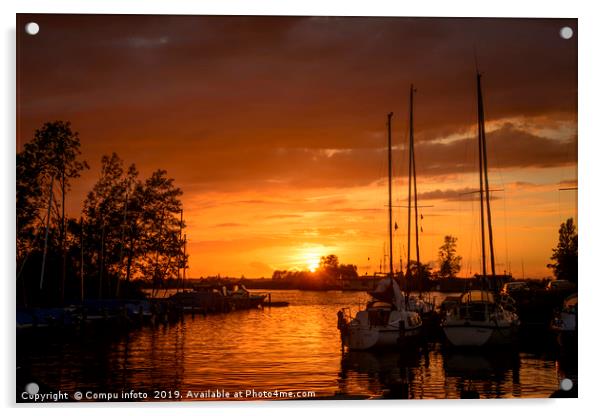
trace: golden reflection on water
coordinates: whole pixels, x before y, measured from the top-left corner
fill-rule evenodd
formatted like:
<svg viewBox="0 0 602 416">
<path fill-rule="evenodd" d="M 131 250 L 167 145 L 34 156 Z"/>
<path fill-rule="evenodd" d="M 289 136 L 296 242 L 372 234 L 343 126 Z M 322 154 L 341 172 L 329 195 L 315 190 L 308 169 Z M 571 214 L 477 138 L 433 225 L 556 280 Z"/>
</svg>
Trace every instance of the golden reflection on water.
<svg viewBox="0 0 602 416">
<path fill-rule="evenodd" d="M 87 388 L 114 391 L 135 389 L 141 391 L 166 390 L 192 391 L 217 390 L 233 391 L 247 390 L 314 391 L 317 397 L 341 396 L 371 398 L 377 397 L 440 398 L 458 398 L 463 390 L 477 390 L 481 397 L 547 397 L 558 388 L 559 378 L 555 358 L 544 352 L 464 353 L 446 351 L 434 343 L 403 352 L 355 352 L 341 353 L 339 335 L 336 326 L 336 311 L 343 306 L 356 306 L 367 298 L 361 293 L 327 292 L 273 291 L 272 300 L 288 300 L 292 305 L 284 308 L 270 308 L 206 316 L 188 316 L 176 324 L 142 328 L 125 335 L 108 332 L 94 337 L 83 336 L 48 343 L 43 350 L 22 343 L 18 359 L 27 360 L 32 375 L 47 385 L 60 387 L 64 390 Z"/>
</svg>

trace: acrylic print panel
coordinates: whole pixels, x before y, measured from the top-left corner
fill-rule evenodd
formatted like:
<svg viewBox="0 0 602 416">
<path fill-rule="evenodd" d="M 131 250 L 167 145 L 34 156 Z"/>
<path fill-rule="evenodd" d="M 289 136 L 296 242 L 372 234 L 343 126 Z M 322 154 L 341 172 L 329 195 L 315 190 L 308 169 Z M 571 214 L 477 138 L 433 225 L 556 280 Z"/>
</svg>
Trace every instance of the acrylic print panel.
<svg viewBox="0 0 602 416">
<path fill-rule="evenodd" d="M 79 15 L 22 14 L 17 16 L 17 285 L 17 402 L 206 401 L 340 399 L 417 399 L 573 397 L 577 396 L 577 20 L 561 19 Z"/>
</svg>

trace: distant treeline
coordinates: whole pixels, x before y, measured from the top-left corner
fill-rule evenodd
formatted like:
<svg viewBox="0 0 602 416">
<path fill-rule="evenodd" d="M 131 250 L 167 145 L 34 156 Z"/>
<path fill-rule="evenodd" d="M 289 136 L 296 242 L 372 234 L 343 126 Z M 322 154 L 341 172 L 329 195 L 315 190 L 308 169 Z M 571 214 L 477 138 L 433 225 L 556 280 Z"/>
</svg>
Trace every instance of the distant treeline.
<svg viewBox="0 0 602 416">
<path fill-rule="evenodd" d="M 81 158 L 79 134 L 73 131 L 69 122 L 55 121 L 44 124 L 16 156 L 17 290 L 17 303 L 23 305 L 57 305 L 80 301 L 84 298 L 108 298 L 142 296 L 138 283 L 146 280 L 157 286 L 167 278 L 177 279 L 187 266 L 187 257 L 184 252 L 185 242 L 183 231 L 181 191 L 167 175 L 167 171 L 159 169 L 143 180 L 134 164 L 126 166 L 117 154 L 102 156 L 98 180 L 84 199 L 81 215 L 69 216 L 65 208 L 72 182 L 90 167 Z"/>
<path fill-rule="evenodd" d="M 254 278 L 256 279 L 229 277 L 212 277 L 186 280 L 185 288 L 218 286 L 230 284 L 243 284 L 247 289 L 266 290 L 314 290 L 318 291 L 329 290 L 354 290 L 363 291 L 370 290 L 380 280 L 387 277 L 383 274 L 363 276 L 359 276 L 351 280 L 362 281 L 369 281 L 369 285 L 351 285 L 343 278 L 326 280 L 302 278 L 312 272 L 292 273 L 291 278 L 274 279 L 268 278 Z M 485 280 L 478 276 L 467 278 L 453 278 L 437 279 L 433 278 L 425 279 L 421 282 L 411 278 L 407 279 L 396 274 L 395 278 L 402 289 L 412 292 L 427 291 L 452 292 L 461 292 L 475 288 L 488 288 L 501 287 L 505 283 L 514 279 L 509 275 L 499 276 L 494 280 L 489 277 Z M 548 280 L 533 280 L 532 285 L 544 289 Z M 178 282 L 172 281 L 169 287 L 176 288 Z"/>
<path fill-rule="evenodd" d="M 275 270 L 272 275 L 272 280 L 275 282 L 281 281 L 285 285 L 298 289 L 309 290 L 318 290 L 336 287 L 341 279 L 353 279 L 358 278 L 357 266 L 352 264 L 340 264 L 337 256 L 333 254 L 325 256 L 321 256 L 319 266 L 315 271 L 303 270 Z"/>
</svg>

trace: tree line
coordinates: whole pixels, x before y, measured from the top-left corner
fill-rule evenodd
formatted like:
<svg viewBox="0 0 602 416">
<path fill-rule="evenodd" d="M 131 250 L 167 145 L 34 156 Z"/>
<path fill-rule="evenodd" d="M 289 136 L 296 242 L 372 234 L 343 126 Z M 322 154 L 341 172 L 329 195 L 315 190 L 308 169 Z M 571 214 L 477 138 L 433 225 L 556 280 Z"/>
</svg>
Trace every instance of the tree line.
<svg viewBox="0 0 602 416">
<path fill-rule="evenodd" d="M 182 192 L 164 170 L 158 169 L 147 178 L 141 178 L 135 164 L 128 165 L 115 153 L 102 156 L 99 177 L 83 202 L 83 210 L 79 216 L 70 215 L 65 211 L 72 184 L 89 166 L 81 157 L 81 144 L 79 134 L 73 130 L 69 121 L 46 122 L 16 156 L 16 170 L 17 303 L 27 305 L 58 305 L 81 300 L 141 296 L 138 282 L 149 281 L 157 288 L 167 279 L 179 278 L 187 267 L 188 258 L 185 252 L 185 240 L 181 198 Z"/>
<path fill-rule="evenodd" d="M 315 271 L 305 270 L 275 270 L 272 275 L 272 281 L 281 281 L 291 288 L 311 290 L 320 290 L 326 288 L 336 287 L 338 283 L 341 279 L 349 279 L 358 278 L 357 266 L 352 264 L 346 264 L 340 263 L 337 255 L 330 254 L 325 256 L 321 256 L 319 265 Z"/>
<path fill-rule="evenodd" d="M 340 264 L 337 255 L 332 254 L 321 257 L 319 267 L 314 273 L 307 270 L 274 270 L 271 280 L 280 280 L 288 282 L 295 287 L 307 287 L 318 288 L 322 286 L 336 286 L 336 281 L 343 279 L 354 279 L 359 278 L 356 265 L 350 264 Z M 451 235 L 446 235 L 442 244 L 438 250 L 437 270 L 433 270 L 430 265 L 411 260 L 408 274 L 402 277 L 406 284 L 418 287 L 428 287 L 431 281 L 440 280 L 451 280 L 456 278 L 462 267 L 462 257 L 457 254 L 457 244 L 458 238 Z M 555 278 L 577 283 L 578 277 L 578 236 L 573 218 L 569 218 L 560 225 L 558 242 L 556 247 L 552 250 L 551 263 L 547 265 L 553 272 Z"/>
</svg>

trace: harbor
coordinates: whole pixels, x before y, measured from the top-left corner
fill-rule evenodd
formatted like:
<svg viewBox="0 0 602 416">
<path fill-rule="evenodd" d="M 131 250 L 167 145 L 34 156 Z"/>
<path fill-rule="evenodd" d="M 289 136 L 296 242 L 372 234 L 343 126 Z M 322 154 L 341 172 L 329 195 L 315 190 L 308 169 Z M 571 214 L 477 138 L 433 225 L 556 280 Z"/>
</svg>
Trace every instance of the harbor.
<svg viewBox="0 0 602 416">
<path fill-rule="evenodd" d="M 22 85 L 16 158 L 16 402 L 29 403 L 47 400 L 97 402 L 145 401 L 562 398 L 578 398 L 578 292 L 579 272 L 576 69 L 575 19 L 481 19 L 180 16 L 168 21 L 157 15 L 35 15 L 48 32 L 18 35 Z M 72 66 L 61 67 L 84 48 L 70 30 L 78 27 L 91 46 L 85 49 L 91 61 L 107 63 L 101 83 L 82 81 Z M 50 50 L 59 58 L 48 81 L 32 70 L 49 64 L 37 57 Z M 97 75 L 99 69 L 84 59 L 81 67 Z M 18 24 L 30 28 L 29 15 L 18 15 Z M 70 91 L 70 79 L 78 80 L 81 92 Z M 543 43 L 542 33 L 561 34 Z M 423 51 L 446 51 L 443 58 Z M 114 36 L 109 43 L 98 33 Z"/>
<path fill-rule="evenodd" d="M 33 377 L 41 385 L 58 386 L 69 392 L 84 388 L 93 391 L 127 391 L 133 389 L 151 394 L 155 390 L 178 390 L 183 392 L 222 389 L 229 391 L 253 389 L 257 391 L 280 389 L 291 391 L 313 391 L 317 399 L 358 398 L 458 398 L 477 392 L 480 398 L 519 397 L 548 397 L 558 390 L 559 382 L 566 377 L 576 378 L 576 357 L 564 354 L 547 328 L 525 334 L 515 346 L 501 350 L 457 351 L 447 348 L 440 339 L 427 340 L 413 349 L 396 349 L 385 351 L 342 351 L 336 325 L 336 311 L 343 306 L 363 304 L 369 298 L 364 292 L 317 291 L 273 291 L 273 298 L 289 302 L 290 307 L 255 309 L 223 314 L 184 316 L 182 320 L 155 326 L 147 325 L 125 331 L 116 331 L 113 326 L 96 333 L 72 333 L 66 336 L 23 337 L 18 339 L 17 383 L 29 383 Z M 444 299 L 447 294 L 435 293 L 437 299 Z M 181 400 L 204 400 L 190 398 Z"/>
<path fill-rule="evenodd" d="M 142 299 L 120 299 L 88 300 L 80 304 L 74 304 L 61 308 L 21 308 L 17 310 L 17 331 L 29 333 L 63 331 L 76 331 L 99 326 L 128 329 L 147 324 L 154 325 L 182 320 L 185 314 L 196 315 L 214 314 L 269 307 L 286 307 L 289 303 L 282 301 L 272 302 L 271 293 L 251 293 L 241 284 L 225 284 L 178 290 L 166 290 L 161 293 L 154 290 L 147 292 L 147 297 Z"/>
</svg>

